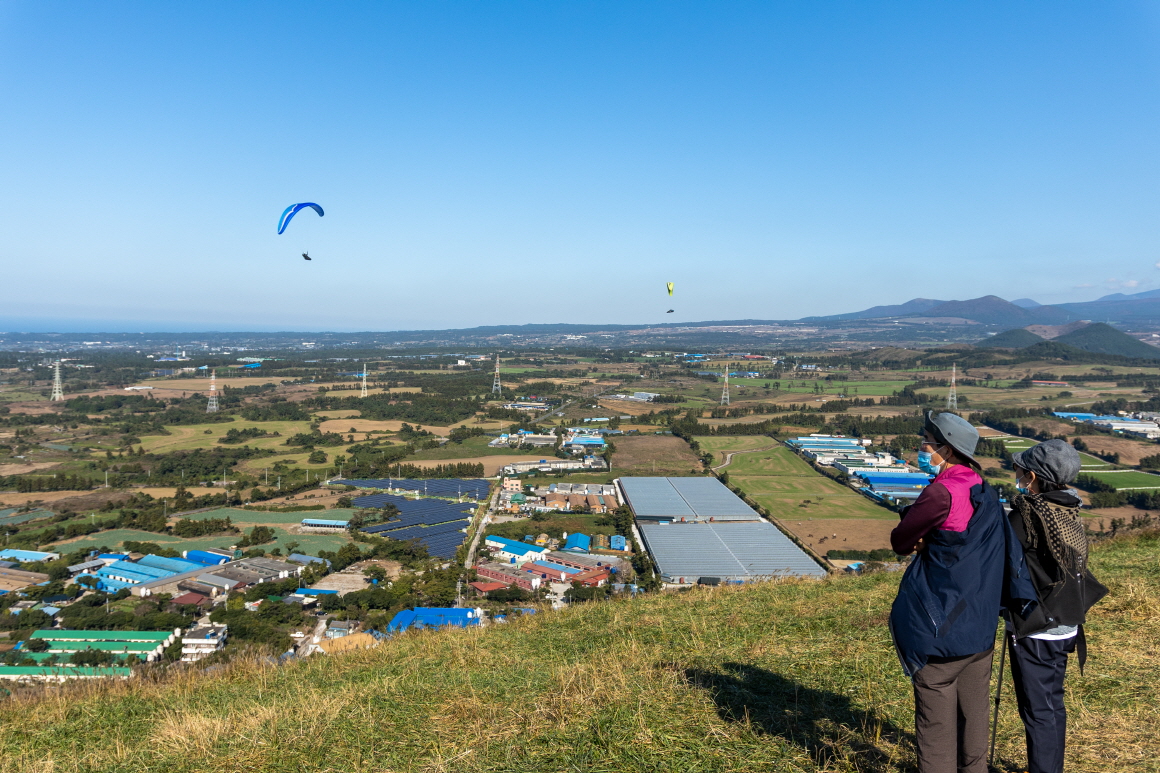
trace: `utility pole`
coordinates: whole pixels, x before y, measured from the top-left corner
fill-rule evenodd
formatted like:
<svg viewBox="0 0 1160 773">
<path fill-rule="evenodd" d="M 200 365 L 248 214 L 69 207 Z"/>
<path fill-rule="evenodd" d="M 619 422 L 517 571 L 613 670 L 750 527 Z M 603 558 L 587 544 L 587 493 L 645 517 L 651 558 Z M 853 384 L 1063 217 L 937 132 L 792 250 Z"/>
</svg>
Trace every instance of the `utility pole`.
<svg viewBox="0 0 1160 773">
<path fill-rule="evenodd" d="M 361 393 L 360 397 L 365 398 L 368 396 L 367 381 L 367 373 L 366 364 L 364 360 L 364 366 L 362 375 L 361 386 Z"/>
<path fill-rule="evenodd" d="M 216 390 L 216 369 L 211 370 L 211 380 L 208 403 L 207 406 L 207 413 L 216 413 L 218 410 L 218 402 Z"/>
<path fill-rule="evenodd" d="M 722 394 L 720 400 L 720 404 L 727 407 L 730 403 L 729 386 L 729 364 L 726 362 L 724 377 L 724 384 Z"/>
<path fill-rule="evenodd" d="M 63 401 L 64 399 L 60 367 L 62 361 L 58 360 L 54 364 L 54 381 L 50 401 Z"/>
<path fill-rule="evenodd" d="M 502 394 L 499 366 L 499 356 L 497 351 L 495 358 L 495 368 L 492 392 L 494 394 Z"/>
<path fill-rule="evenodd" d="M 952 363 L 952 373 L 949 390 L 946 402 L 946 409 L 949 411 L 958 411 L 956 383 L 956 375 L 957 363 Z"/>
</svg>

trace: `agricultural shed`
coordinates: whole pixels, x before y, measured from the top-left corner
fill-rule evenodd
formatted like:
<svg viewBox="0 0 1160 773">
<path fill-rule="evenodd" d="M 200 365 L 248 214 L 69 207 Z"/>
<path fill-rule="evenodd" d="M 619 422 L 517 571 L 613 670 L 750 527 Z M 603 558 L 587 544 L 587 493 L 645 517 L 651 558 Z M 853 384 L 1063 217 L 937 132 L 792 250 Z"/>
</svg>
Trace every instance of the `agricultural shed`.
<svg viewBox="0 0 1160 773">
<path fill-rule="evenodd" d="M 710 523 L 664 523 L 641 521 L 638 525 L 646 547 L 666 582 L 678 584 L 694 584 L 702 577 L 715 577 L 727 582 L 741 582 L 785 576 L 824 577 L 828 573 L 772 524 L 766 521 Z"/>
</svg>

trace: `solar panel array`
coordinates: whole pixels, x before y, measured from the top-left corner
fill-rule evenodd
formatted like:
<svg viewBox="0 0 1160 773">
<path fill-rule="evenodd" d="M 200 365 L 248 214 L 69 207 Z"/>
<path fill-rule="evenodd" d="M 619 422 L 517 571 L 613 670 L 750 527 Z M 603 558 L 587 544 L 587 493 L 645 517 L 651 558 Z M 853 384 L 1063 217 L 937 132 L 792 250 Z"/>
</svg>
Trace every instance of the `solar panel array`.
<svg viewBox="0 0 1160 773">
<path fill-rule="evenodd" d="M 456 551 L 466 538 L 462 530 L 467 528 L 471 519 L 463 517 L 475 510 L 475 503 L 457 503 L 434 499 L 414 500 L 387 494 L 376 494 L 356 499 L 353 503 L 356 507 L 381 507 L 385 504 L 392 504 L 399 508 L 401 515 L 395 520 L 362 528 L 364 533 L 401 540 L 418 539 L 430 555 L 446 559 L 454 558 Z"/>
<path fill-rule="evenodd" d="M 395 505 L 400 511 L 400 518 L 387 524 L 378 525 L 367 528 L 380 530 L 384 527 L 397 528 L 414 525 L 429 525 L 462 519 L 464 514 L 473 512 L 478 505 L 472 503 L 455 503 L 442 500 L 411 500 L 384 494 L 357 498 L 351 503 L 356 507 L 382 507 L 387 504 Z"/>
<path fill-rule="evenodd" d="M 487 498 L 490 485 L 488 481 L 483 479 L 452 479 L 363 479 L 351 480 L 339 479 L 332 481 L 332 483 L 363 488 L 388 489 L 398 489 L 422 492 L 432 496 L 450 497 L 465 496 L 480 499 Z"/>
</svg>

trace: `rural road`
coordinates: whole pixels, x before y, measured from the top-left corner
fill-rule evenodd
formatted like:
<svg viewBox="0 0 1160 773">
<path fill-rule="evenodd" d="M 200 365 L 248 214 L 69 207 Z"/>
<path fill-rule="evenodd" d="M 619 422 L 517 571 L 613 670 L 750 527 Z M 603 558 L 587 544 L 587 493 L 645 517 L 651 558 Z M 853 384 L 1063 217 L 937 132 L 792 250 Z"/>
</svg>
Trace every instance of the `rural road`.
<svg viewBox="0 0 1160 773">
<path fill-rule="evenodd" d="M 487 509 L 480 517 L 481 521 L 477 529 L 465 560 L 465 568 L 470 569 L 474 564 L 474 558 L 485 528 L 483 521 L 494 512 L 498 504 L 501 488 L 498 486 L 492 497 Z"/>
</svg>

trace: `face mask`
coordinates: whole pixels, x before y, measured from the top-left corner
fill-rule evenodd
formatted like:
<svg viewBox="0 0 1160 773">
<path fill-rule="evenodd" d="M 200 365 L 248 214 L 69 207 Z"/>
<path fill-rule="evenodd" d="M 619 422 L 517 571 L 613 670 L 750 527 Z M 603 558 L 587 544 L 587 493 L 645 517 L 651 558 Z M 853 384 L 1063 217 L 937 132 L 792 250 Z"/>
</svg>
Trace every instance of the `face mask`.
<svg viewBox="0 0 1160 773">
<path fill-rule="evenodd" d="M 1022 485 L 1024 480 L 1022 477 L 1016 479 L 1016 487 L 1019 493 L 1024 494 L 1029 494 L 1029 483 L 1026 485 Z"/>
<path fill-rule="evenodd" d="M 932 452 L 919 451 L 917 459 L 918 468 L 927 474 L 936 475 L 940 473 L 940 466 L 934 465 L 932 461 Z"/>
</svg>

